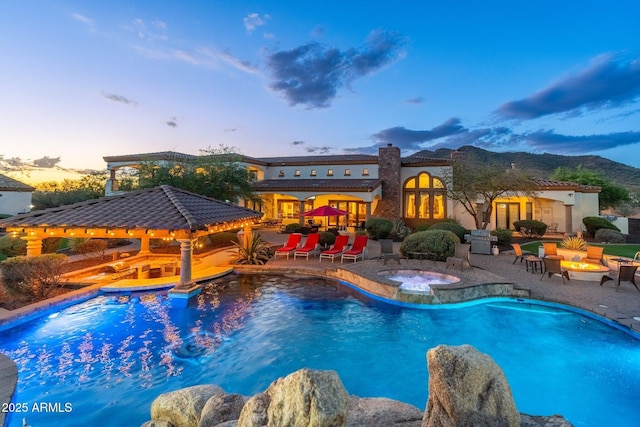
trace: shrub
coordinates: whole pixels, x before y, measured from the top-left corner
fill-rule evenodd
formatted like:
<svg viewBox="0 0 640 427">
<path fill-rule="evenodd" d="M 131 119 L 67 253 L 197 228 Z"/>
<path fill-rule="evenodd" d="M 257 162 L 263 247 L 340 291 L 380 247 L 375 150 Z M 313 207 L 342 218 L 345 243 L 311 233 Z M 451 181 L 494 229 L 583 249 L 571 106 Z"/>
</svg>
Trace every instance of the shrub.
<svg viewBox="0 0 640 427">
<path fill-rule="evenodd" d="M 393 224 L 390 220 L 383 218 L 372 217 L 367 220 L 365 224 L 365 228 L 369 234 L 370 237 L 375 240 L 384 239 L 388 238 L 393 228 Z"/>
<path fill-rule="evenodd" d="M 421 223 L 416 226 L 415 231 L 418 232 L 422 231 L 426 231 L 431 227 L 432 223 Z"/>
<path fill-rule="evenodd" d="M 534 220 L 520 220 L 514 222 L 513 225 L 516 231 L 528 238 L 537 238 L 542 237 L 545 233 L 547 228 L 546 224 L 540 221 Z"/>
<path fill-rule="evenodd" d="M 292 224 L 287 224 L 285 227 L 285 233 L 290 233 L 288 234 L 295 233 L 308 234 L 309 228 L 305 227 L 302 225 L 298 223 L 290 223 Z"/>
<path fill-rule="evenodd" d="M 453 232 L 445 230 L 428 230 L 414 233 L 405 238 L 400 247 L 401 254 L 405 255 L 410 252 L 425 252 L 432 253 L 437 261 L 445 261 L 447 257 L 455 255 L 455 244 L 460 242 L 459 238 Z"/>
<path fill-rule="evenodd" d="M 78 244 L 76 244 L 74 248 L 74 252 L 89 257 L 94 256 L 92 257 L 104 256 L 107 247 L 107 243 L 103 240 L 97 239 L 76 239 L 79 240 L 83 240 Z"/>
<path fill-rule="evenodd" d="M 238 252 L 235 258 L 235 263 L 240 264 L 263 265 L 269 260 L 269 244 L 263 240 L 261 234 L 253 234 L 252 239 L 245 246 L 244 242 L 232 242 L 238 248 Z"/>
<path fill-rule="evenodd" d="M 580 237 L 574 236 L 569 236 L 564 239 L 560 242 L 560 246 L 567 249 L 577 250 L 582 251 L 586 250 L 587 244 L 585 240 Z"/>
<path fill-rule="evenodd" d="M 428 229 L 431 230 L 445 230 L 453 232 L 459 239 L 462 243 L 465 239 L 465 235 L 469 231 L 460 225 L 453 222 L 443 221 L 445 222 L 438 222 L 431 225 Z"/>
<path fill-rule="evenodd" d="M 395 221 L 394 221 L 392 229 L 388 237 L 396 241 L 401 241 L 405 238 L 411 233 L 411 229 L 404 224 L 403 220 L 399 218 Z"/>
<path fill-rule="evenodd" d="M 221 232 L 209 235 L 209 240 L 211 247 L 216 248 L 228 246 L 231 246 L 238 241 L 237 234 L 232 232 L 224 231 L 226 232 Z"/>
<path fill-rule="evenodd" d="M 626 239 L 624 235 L 619 231 L 614 230 L 610 229 L 602 228 L 595 231 L 595 239 L 597 242 L 616 243 L 625 243 Z"/>
<path fill-rule="evenodd" d="M 512 243 L 513 239 L 513 231 L 508 229 L 496 228 L 495 230 L 491 231 L 491 235 L 497 237 L 497 244 L 502 246 L 509 245 Z"/>
<path fill-rule="evenodd" d="M 6 235 L 0 238 L 0 254 L 1 254 L 8 258 L 21 255 L 26 255 L 26 242 L 18 237 L 14 237 L 11 235 Z"/>
<path fill-rule="evenodd" d="M 1 262 L 3 283 L 6 289 L 11 293 L 22 295 L 37 299 L 43 299 L 48 297 L 56 290 L 64 284 L 62 279 L 63 269 L 63 265 L 66 261 L 67 257 L 61 254 L 47 254 L 35 257 L 18 256 Z"/>
<path fill-rule="evenodd" d="M 336 239 L 336 235 L 334 233 L 326 231 L 324 231 L 319 233 L 320 235 L 319 240 L 319 244 L 325 246 L 329 246 L 334 244 Z"/>
<path fill-rule="evenodd" d="M 621 231 L 608 220 L 604 218 L 600 217 L 586 217 L 582 219 L 585 226 L 589 235 L 595 237 L 596 233 L 599 229 L 608 229 L 612 230 Z"/>
</svg>

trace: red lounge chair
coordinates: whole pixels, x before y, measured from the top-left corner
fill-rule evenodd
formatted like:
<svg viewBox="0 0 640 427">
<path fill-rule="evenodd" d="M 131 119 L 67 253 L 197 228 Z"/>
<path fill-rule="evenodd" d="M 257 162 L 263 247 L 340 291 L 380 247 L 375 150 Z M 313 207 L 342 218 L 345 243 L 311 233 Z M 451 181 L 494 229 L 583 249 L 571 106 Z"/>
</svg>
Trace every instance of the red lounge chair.
<svg viewBox="0 0 640 427">
<path fill-rule="evenodd" d="M 333 264 L 334 258 L 341 256 L 344 250 L 348 243 L 349 237 L 348 235 L 337 235 L 336 239 L 332 248 L 324 251 L 320 254 L 320 262 L 324 258 L 330 258 Z"/>
<path fill-rule="evenodd" d="M 364 254 L 366 250 L 366 246 L 368 241 L 368 236 L 356 236 L 354 242 L 352 246 L 349 250 L 343 252 L 341 258 L 341 263 L 346 259 L 351 259 L 357 262 L 357 259 L 360 258 L 364 261 Z"/>
<path fill-rule="evenodd" d="M 295 250 L 294 258 L 295 260 L 297 256 L 306 257 L 308 261 L 308 259 L 310 254 L 316 255 L 319 251 L 319 241 L 320 233 L 314 233 L 308 235 L 307 239 L 303 247 Z"/>
<path fill-rule="evenodd" d="M 287 243 L 282 247 L 276 250 L 274 256 L 276 259 L 278 255 L 286 255 L 288 260 L 290 254 L 294 252 L 298 247 L 302 237 L 302 233 L 293 233 L 289 235 Z"/>
</svg>

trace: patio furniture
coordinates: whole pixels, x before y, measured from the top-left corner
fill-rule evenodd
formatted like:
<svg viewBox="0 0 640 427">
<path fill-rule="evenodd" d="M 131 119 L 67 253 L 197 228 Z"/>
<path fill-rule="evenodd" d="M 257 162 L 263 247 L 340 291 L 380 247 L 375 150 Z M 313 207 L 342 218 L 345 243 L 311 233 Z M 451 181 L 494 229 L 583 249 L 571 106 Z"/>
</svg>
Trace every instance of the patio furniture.
<svg viewBox="0 0 640 427">
<path fill-rule="evenodd" d="M 466 244 L 458 243 L 455 246 L 455 256 L 446 258 L 446 263 L 445 268 L 456 267 L 463 271 L 466 268 L 472 268 L 470 257 L 470 245 Z"/>
<path fill-rule="evenodd" d="M 603 257 L 604 248 L 597 246 L 587 246 L 586 257 L 580 258 L 584 262 L 595 264 L 605 265 Z"/>
<path fill-rule="evenodd" d="M 333 264 L 335 258 L 341 256 L 344 250 L 348 243 L 349 237 L 348 235 L 337 235 L 333 246 L 329 249 L 321 252 L 319 257 L 320 263 L 324 257 L 331 260 Z"/>
<path fill-rule="evenodd" d="M 557 244 L 555 243 L 543 243 L 544 253 L 544 258 L 547 258 L 560 260 L 564 259 L 564 257 L 560 255 L 558 255 L 557 250 Z"/>
<path fill-rule="evenodd" d="M 354 242 L 352 246 L 349 250 L 343 252 L 341 258 L 341 262 L 344 262 L 345 259 L 349 259 L 357 262 L 358 258 L 364 259 L 364 255 L 366 251 L 366 247 L 368 240 L 368 236 L 356 236 Z"/>
<path fill-rule="evenodd" d="M 515 243 L 510 245 L 513 247 L 515 258 L 512 264 L 515 264 L 519 259 L 522 263 L 522 261 L 525 257 L 534 255 L 532 252 L 524 250 L 523 251 L 520 245 L 520 244 Z"/>
<path fill-rule="evenodd" d="M 640 288 L 639 288 L 635 281 L 635 274 L 639 266 L 635 265 L 620 265 L 616 280 L 616 292 L 619 289 L 621 281 L 627 281 L 632 283 L 636 289 L 640 292 Z M 607 275 L 604 275 L 601 280 L 600 285 L 601 286 L 607 281 L 615 279 Z"/>
<path fill-rule="evenodd" d="M 295 250 L 294 255 L 294 261 L 299 256 L 304 257 L 308 260 L 310 255 L 316 255 L 319 251 L 319 242 L 320 234 L 316 232 L 308 235 L 307 239 L 303 247 Z"/>
<path fill-rule="evenodd" d="M 561 258 L 549 258 L 545 257 L 543 260 L 545 271 L 541 274 L 540 281 L 546 274 L 550 277 L 555 276 L 559 276 L 563 279 L 563 284 L 565 284 L 565 278 L 570 281 L 569 272 L 561 268 Z"/>
<path fill-rule="evenodd" d="M 379 239 L 380 247 L 380 259 L 383 259 L 383 264 L 386 264 L 388 259 L 396 260 L 400 265 L 400 253 L 394 252 L 393 247 L 393 239 Z"/>
<path fill-rule="evenodd" d="M 529 256 L 524 257 L 527 272 L 530 268 L 532 273 L 536 273 L 539 268 L 540 272 L 544 272 L 543 265 L 543 259 L 533 255 L 529 255 Z"/>
<path fill-rule="evenodd" d="M 302 237 L 302 233 L 293 233 L 289 235 L 287 243 L 282 247 L 276 250 L 274 256 L 276 259 L 278 255 L 286 255 L 287 259 L 289 258 L 289 255 L 295 252 L 299 245 Z"/>
</svg>

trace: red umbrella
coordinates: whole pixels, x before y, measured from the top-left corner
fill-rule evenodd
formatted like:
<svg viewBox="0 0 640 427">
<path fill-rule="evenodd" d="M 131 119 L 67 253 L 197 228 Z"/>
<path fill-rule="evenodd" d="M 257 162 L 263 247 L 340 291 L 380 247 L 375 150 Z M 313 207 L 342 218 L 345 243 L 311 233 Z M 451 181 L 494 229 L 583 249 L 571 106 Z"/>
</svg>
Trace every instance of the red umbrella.
<svg viewBox="0 0 640 427">
<path fill-rule="evenodd" d="M 347 215 L 350 213 L 327 205 L 310 210 L 301 214 L 306 217 L 307 216 L 322 216 L 326 217 L 331 216 L 340 216 Z M 325 230 L 328 226 L 328 217 L 325 220 Z"/>
</svg>

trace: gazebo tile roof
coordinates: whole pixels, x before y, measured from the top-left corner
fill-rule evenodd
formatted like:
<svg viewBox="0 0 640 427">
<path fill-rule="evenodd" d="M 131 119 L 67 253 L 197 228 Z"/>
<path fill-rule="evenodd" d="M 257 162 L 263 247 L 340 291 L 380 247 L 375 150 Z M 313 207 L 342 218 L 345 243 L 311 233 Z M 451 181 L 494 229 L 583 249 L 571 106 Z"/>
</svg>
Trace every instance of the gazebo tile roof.
<svg viewBox="0 0 640 427">
<path fill-rule="evenodd" d="M 13 191 L 32 192 L 36 189 L 33 187 L 24 183 L 9 177 L 5 175 L 0 174 L 0 191 Z"/>
<path fill-rule="evenodd" d="M 95 228 L 99 227 L 114 228 L 181 230 L 194 230 L 204 229 L 208 226 L 228 222 L 261 217 L 263 213 L 164 185 L 121 195 L 106 197 L 79 203 L 14 216 L 0 221 L 4 227 L 78 227 Z"/>
</svg>

